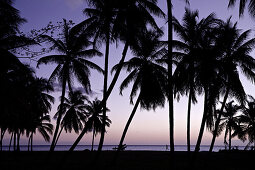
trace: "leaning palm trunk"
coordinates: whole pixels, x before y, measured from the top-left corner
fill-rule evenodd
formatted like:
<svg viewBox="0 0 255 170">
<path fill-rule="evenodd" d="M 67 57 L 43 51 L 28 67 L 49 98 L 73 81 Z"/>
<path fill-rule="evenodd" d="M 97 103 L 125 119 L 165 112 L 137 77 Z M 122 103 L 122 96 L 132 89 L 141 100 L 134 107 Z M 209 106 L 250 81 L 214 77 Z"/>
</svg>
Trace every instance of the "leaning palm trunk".
<svg viewBox="0 0 255 170">
<path fill-rule="evenodd" d="M 2 150 L 2 144 L 4 135 L 6 131 L 6 129 L 4 130 L 5 129 L 1 129 L 1 135 L 0 142 L 1 152 Z"/>
<path fill-rule="evenodd" d="M 169 122 L 170 140 L 170 151 L 173 152 L 174 152 L 174 118 L 173 101 L 173 93 L 172 76 L 172 36 L 173 38 L 172 31 L 172 5 L 171 0 L 167 0 L 168 16 L 168 90 L 169 110 Z"/>
<path fill-rule="evenodd" d="M 219 114 L 215 123 L 215 128 L 213 132 L 213 136 L 210 147 L 209 152 L 212 152 L 214 145 L 217 135 L 217 133 L 219 126 L 222 114 L 227 100 L 229 93 L 230 87 L 228 86 L 227 90 L 224 97 L 220 112 L 219 113 Z"/>
<path fill-rule="evenodd" d="M 192 100 L 191 92 L 191 88 L 190 90 L 188 102 L 188 106 L 187 121 L 187 149 L 189 153 L 190 151 L 190 121 L 191 107 L 191 98 Z"/>
<path fill-rule="evenodd" d="M 207 102 L 208 98 L 208 93 L 207 89 L 205 89 L 204 104 L 204 111 L 202 120 L 200 129 L 199 134 L 196 145 L 195 149 L 195 153 L 199 152 L 202 139 L 205 126 L 208 112 L 207 110 L 208 110 Z"/>
<path fill-rule="evenodd" d="M 55 146 L 53 147 L 56 147 L 58 141 L 61 134 L 63 130 L 64 126 L 62 126 L 60 131 L 56 139 Z"/>
<path fill-rule="evenodd" d="M 104 78 L 104 83 L 103 94 L 103 98 L 106 98 L 107 89 L 108 73 L 109 52 L 110 40 L 110 36 L 108 31 L 106 43 L 105 61 Z M 105 100 L 105 102 L 103 104 L 103 113 L 102 126 L 101 135 L 99 143 L 98 149 L 99 153 L 102 149 L 104 140 L 105 133 L 106 117 L 106 110 L 107 100 Z"/>
<path fill-rule="evenodd" d="M 115 154 L 113 162 L 115 162 L 117 158 L 119 153 L 123 147 L 122 148 L 124 140 L 129 127 L 132 120 L 135 114 L 137 109 L 140 102 L 141 96 L 140 98 L 140 94 L 139 97 L 138 97 L 133 109 L 127 122 L 124 129 L 122 136 L 120 140 L 116 154 Z"/>
<path fill-rule="evenodd" d="M 116 83 L 122 68 L 123 63 L 124 63 L 128 48 L 128 42 L 126 42 L 122 53 L 122 57 L 119 63 L 120 68 L 119 66 L 116 71 L 113 79 L 107 91 L 105 98 L 103 98 L 102 103 L 102 107 L 105 104 L 111 93 Z M 76 140 L 72 146 L 69 150 L 69 151 L 73 151 L 86 132 L 87 129 L 85 127 L 83 130 Z"/>
<path fill-rule="evenodd" d="M 31 134 L 28 139 L 28 152 L 30 150 L 30 146 Z"/>
<path fill-rule="evenodd" d="M 60 124 L 63 112 L 63 105 L 65 97 L 66 85 L 66 79 L 64 76 L 63 80 L 62 89 L 61 101 L 60 108 L 60 112 L 57 119 L 55 132 L 54 133 L 53 139 L 51 144 L 50 151 L 54 151 L 56 140 L 57 137 Z"/>
<path fill-rule="evenodd" d="M 87 131 L 86 127 L 85 126 L 83 130 L 76 140 L 69 150 L 69 152 L 74 151 L 75 148 L 78 144 L 84 135 Z"/>
<path fill-rule="evenodd" d="M 11 146 L 14 133 L 12 132 L 9 145 L 9 152 L 11 150 Z"/>
</svg>

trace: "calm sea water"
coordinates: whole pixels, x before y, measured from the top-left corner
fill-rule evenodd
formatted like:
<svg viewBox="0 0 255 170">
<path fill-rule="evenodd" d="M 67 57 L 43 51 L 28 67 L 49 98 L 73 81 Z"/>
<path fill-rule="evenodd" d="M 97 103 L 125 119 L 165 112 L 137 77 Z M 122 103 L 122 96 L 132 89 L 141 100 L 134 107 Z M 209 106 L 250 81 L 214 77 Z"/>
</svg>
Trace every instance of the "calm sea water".
<svg viewBox="0 0 255 170">
<path fill-rule="evenodd" d="M 126 150 L 137 151 L 165 151 L 168 149 L 169 151 L 169 146 L 166 147 L 166 145 L 127 145 L 127 146 Z M 50 147 L 50 145 L 34 145 L 33 148 L 34 151 L 48 151 Z M 70 145 L 57 145 L 55 149 L 57 151 L 66 151 L 72 146 Z M 87 149 L 91 150 L 91 145 L 78 145 L 75 150 L 80 151 Z M 187 151 L 187 146 L 185 145 L 176 145 L 175 148 L 176 151 Z M 104 147 L 103 145 L 103 150 L 114 150 L 112 149 L 118 145 L 105 145 Z M 225 149 L 225 146 L 214 146 L 214 147 L 213 151 L 217 152 L 217 151 Z M 209 145 L 203 145 L 200 147 L 200 151 L 208 151 L 209 149 Z M 25 145 L 21 145 L 20 148 L 23 151 L 27 151 L 27 146 Z M 9 150 L 9 147 L 7 146 L 3 146 L 3 150 Z M 238 146 L 239 151 L 244 149 L 244 146 Z M 191 145 L 191 150 L 193 150 L 195 149 L 195 145 Z M 95 144 L 94 149 L 97 149 L 97 145 L 96 146 Z"/>
</svg>

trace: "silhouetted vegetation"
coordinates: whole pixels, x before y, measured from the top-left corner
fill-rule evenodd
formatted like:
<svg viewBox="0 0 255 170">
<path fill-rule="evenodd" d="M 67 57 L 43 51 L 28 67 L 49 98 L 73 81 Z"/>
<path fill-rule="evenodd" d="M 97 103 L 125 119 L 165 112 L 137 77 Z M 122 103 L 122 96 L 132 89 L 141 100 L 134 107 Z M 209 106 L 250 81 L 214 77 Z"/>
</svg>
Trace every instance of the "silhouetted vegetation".
<svg viewBox="0 0 255 170">
<path fill-rule="evenodd" d="M 212 152 L 216 138 L 224 131 L 224 143 L 229 150 L 226 154 L 233 152 L 232 142 L 232 138 L 236 137 L 242 141 L 248 141 L 247 148 L 255 149 L 255 98 L 246 94 L 241 78 L 241 74 L 251 82 L 255 83 L 255 60 L 252 54 L 255 44 L 255 38 L 251 38 L 251 30 L 242 30 L 238 28 L 237 23 L 232 23 L 230 18 L 225 21 L 219 18 L 213 12 L 204 18 L 199 19 L 199 11 L 192 11 L 186 6 L 181 22 L 172 15 L 172 0 L 167 0 L 167 15 L 157 6 L 157 0 L 87 0 L 88 7 L 82 11 L 86 16 L 82 22 L 75 24 L 64 19 L 56 25 L 50 24 L 40 31 L 32 30 L 33 36 L 28 36 L 20 31 L 20 26 L 27 21 L 20 16 L 19 10 L 14 8 L 12 0 L 0 0 L 0 97 L 0 130 L 0 146 L 2 152 L 3 140 L 7 133 L 10 137 L 9 150 L 19 151 L 21 135 L 28 138 L 28 151 L 32 151 L 34 136 L 39 133 L 46 142 L 51 142 L 50 152 L 54 150 L 63 131 L 67 133 L 75 132 L 79 135 L 67 153 L 70 155 L 86 133 L 92 132 L 92 152 L 94 148 L 95 135 L 100 134 L 100 139 L 96 158 L 98 159 L 102 149 L 106 132 L 106 127 L 110 127 L 111 121 L 107 114 L 107 102 L 122 70 L 126 70 L 127 74 L 120 86 L 120 93 L 131 84 L 130 102 L 134 107 L 126 124 L 116 152 L 107 154 L 111 155 L 107 160 L 115 161 L 119 158 L 125 159 L 121 152 L 126 145 L 124 141 L 129 127 L 139 107 L 146 110 L 155 110 L 159 107 L 165 107 L 165 102 L 168 101 L 169 111 L 169 126 L 171 159 L 179 156 L 174 151 L 174 99 L 179 101 L 182 96 L 188 96 L 187 123 L 187 151 L 190 151 L 190 121 L 192 104 L 197 104 L 197 96 L 203 96 L 204 100 L 202 120 L 193 157 L 193 165 L 198 164 L 196 158 L 203 159 L 199 152 L 205 128 L 213 134 L 209 152 Z M 52 64 L 56 66 L 48 79 L 38 77 L 33 69 L 21 61 L 20 51 L 29 49 L 37 44 L 43 48 L 42 53 L 37 53 L 39 59 L 36 66 Z M 102 99 L 90 100 L 92 90 L 90 82 L 91 70 L 95 70 L 102 74 L 103 78 L 102 87 Z M 112 67 L 113 78 L 108 85 L 109 64 L 112 60 L 110 53 L 110 47 L 112 43 L 123 43 L 123 50 L 119 63 Z M 54 128 L 49 114 L 52 110 L 54 102 L 53 92 L 56 84 L 61 86 L 60 102 L 54 117 L 56 124 Z M 240 0 L 239 15 L 242 16 L 247 5 L 250 16 L 255 17 L 255 1 Z M 158 25 L 156 17 L 165 20 L 168 29 L 166 42 L 162 37 L 167 34 Z M 104 68 L 100 68 L 91 58 L 104 55 Z M 229 7 L 236 5 L 236 0 L 229 0 Z M 132 55 L 129 60 L 125 61 L 128 49 Z M 105 47 L 104 54 L 99 51 L 103 43 Z M 74 90 L 79 84 L 83 90 Z M 55 30 L 59 33 L 57 37 L 52 35 Z M 224 153 L 220 153 L 216 159 L 220 159 Z M 34 55 L 24 57 L 33 59 Z M 177 39 L 173 39 L 173 34 L 177 35 Z M 126 163 L 122 163 L 116 165 L 120 167 Z M 226 158 L 227 162 L 234 159 Z M 168 167 L 167 163 L 164 167 Z"/>
</svg>

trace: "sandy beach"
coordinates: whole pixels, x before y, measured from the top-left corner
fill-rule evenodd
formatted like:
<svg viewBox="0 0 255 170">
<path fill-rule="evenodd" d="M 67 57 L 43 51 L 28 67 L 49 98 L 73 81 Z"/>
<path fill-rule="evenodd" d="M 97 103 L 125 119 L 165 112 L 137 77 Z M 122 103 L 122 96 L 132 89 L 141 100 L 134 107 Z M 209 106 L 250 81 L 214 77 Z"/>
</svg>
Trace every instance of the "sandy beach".
<svg viewBox="0 0 255 170">
<path fill-rule="evenodd" d="M 251 167 L 254 165 L 255 152 L 245 151 L 217 152 L 213 152 L 209 157 L 208 152 L 200 152 L 197 156 L 196 161 L 194 165 L 191 164 L 193 152 L 190 155 L 186 152 L 175 152 L 174 159 L 169 152 L 161 151 L 127 151 L 121 152 L 115 166 L 112 165 L 112 159 L 114 155 L 115 151 L 103 151 L 98 163 L 95 164 L 91 163 L 94 157 L 96 152 L 84 151 L 76 151 L 68 155 L 64 161 L 63 156 L 67 154 L 67 152 L 61 151 L 51 153 L 39 151 L 41 152 L 0 152 L 1 170 L 24 169 L 28 170 L 37 169 L 107 169 L 115 169 L 126 170 L 130 169 L 141 170 L 141 169 L 148 170 L 171 169 L 171 164 L 175 166 L 175 169 L 181 170 L 184 169 L 192 169 L 191 166 L 195 169 L 218 170 L 239 170 Z"/>
</svg>

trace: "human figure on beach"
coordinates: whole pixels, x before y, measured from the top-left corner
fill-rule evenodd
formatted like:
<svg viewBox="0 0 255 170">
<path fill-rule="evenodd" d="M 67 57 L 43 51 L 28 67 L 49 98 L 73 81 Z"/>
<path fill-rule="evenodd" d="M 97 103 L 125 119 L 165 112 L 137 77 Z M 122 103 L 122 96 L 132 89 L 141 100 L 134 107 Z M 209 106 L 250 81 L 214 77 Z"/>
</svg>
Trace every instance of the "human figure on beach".
<svg viewBox="0 0 255 170">
<path fill-rule="evenodd" d="M 166 150 L 168 150 L 168 145 L 166 145 Z"/>
</svg>

